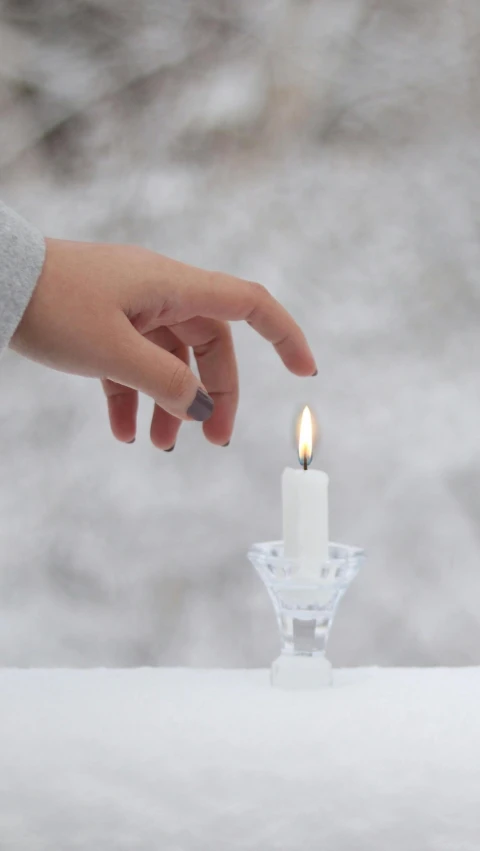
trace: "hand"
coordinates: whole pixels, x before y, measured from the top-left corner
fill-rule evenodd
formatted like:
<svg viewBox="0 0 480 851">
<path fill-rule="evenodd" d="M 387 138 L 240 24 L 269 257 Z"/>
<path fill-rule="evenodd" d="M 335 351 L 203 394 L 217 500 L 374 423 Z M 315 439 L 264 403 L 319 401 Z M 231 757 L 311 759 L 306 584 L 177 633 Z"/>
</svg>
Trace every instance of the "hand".
<svg viewBox="0 0 480 851">
<path fill-rule="evenodd" d="M 116 438 L 127 443 L 135 439 L 138 390 L 155 400 L 150 439 L 161 449 L 173 448 L 181 421 L 191 419 L 204 421 L 204 435 L 214 444 L 225 445 L 231 437 L 238 400 L 237 368 L 229 321 L 244 320 L 273 344 L 287 368 L 296 375 L 307 376 L 316 373 L 315 361 L 301 330 L 285 309 L 260 285 L 219 273 L 200 270 L 138 247 L 74 242 L 48 239 L 44 267 L 34 293 L 11 343 L 12 348 L 27 357 L 64 372 L 101 378 L 107 398 L 111 427 Z M 198 366 L 201 381 L 188 367 L 191 348 Z"/>
</svg>

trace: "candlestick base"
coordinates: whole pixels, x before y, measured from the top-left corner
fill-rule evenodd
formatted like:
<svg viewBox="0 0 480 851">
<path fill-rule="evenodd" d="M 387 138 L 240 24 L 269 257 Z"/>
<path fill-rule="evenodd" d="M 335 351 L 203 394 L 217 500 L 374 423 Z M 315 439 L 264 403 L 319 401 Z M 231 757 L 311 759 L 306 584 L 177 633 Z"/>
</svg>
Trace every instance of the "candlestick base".
<svg viewBox="0 0 480 851">
<path fill-rule="evenodd" d="M 290 690 L 301 689 L 315 689 L 329 686 L 332 681 L 332 665 L 324 655 L 311 656 L 305 655 L 293 655 L 281 654 L 273 663 L 271 667 L 271 684 L 276 687 Z"/>
<path fill-rule="evenodd" d="M 327 685 L 331 680 L 331 666 L 325 655 L 328 637 L 339 602 L 358 572 L 364 560 L 363 550 L 354 547 L 330 543 L 327 561 L 285 557 L 282 541 L 253 544 L 248 556 L 264 583 L 274 606 L 281 640 L 281 656 L 273 663 L 271 680 L 273 685 L 288 688 L 314 688 Z"/>
</svg>

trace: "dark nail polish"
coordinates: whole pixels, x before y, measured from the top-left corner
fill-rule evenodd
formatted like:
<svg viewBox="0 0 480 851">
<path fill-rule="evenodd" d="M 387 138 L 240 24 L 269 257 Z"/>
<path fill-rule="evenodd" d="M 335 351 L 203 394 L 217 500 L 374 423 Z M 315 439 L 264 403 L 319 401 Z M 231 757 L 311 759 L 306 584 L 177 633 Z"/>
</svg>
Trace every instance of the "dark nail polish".
<svg viewBox="0 0 480 851">
<path fill-rule="evenodd" d="M 127 444 L 131 445 L 131 444 L 135 443 L 136 438 L 131 439 L 133 440 L 127 442 Z"/>
<path fill-rule="evenodd" d="M 227 442 L 221 446 L 225 447 L 224 448 L 229 446 L 230 445 L 230 441 Z"/>
<path fill-rule="evenodd" d="M 312 377 L 314 377 L 318 375 L 318 369 L 316 369 L 315 372 L 312 373 Z"/>
<path fill-rule="evenodd" d="M 163 450 L 168 453 L 173 451 L 175 447 L 175 444 L 173 444 L 170 448 Z"/>
<path fill-rule="evenodd" d="M 187 411 L 187 415 L 197 421 L 205 421 L 211 416 L 214 406 L 214 401 L 203 389 L 199 388 L 197 391 L 195 398 Z"/>
</svg>

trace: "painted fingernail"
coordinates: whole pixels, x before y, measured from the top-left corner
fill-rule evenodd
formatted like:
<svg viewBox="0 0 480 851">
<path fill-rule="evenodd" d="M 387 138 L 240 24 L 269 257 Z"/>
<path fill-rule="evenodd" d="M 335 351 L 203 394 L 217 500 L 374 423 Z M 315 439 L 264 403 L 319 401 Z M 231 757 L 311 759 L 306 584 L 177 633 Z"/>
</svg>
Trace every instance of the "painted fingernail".
<svg viewBox="0 0 480 851">
<path fill-rule="evenodd" d="M 317 369 L 312 373 L 312 377 L 314 377 L 318 375 L 318 369 Z"/>
<path fill-rule="evenodd" d="M 169 448 L 164 450 L 165 452 L 169 452 L 168 453 L 173 451 L 175 447 L 175 444 L 174 444 Z"/>
<path fill-rule="evenodd" d="M 133 439 L 127 442 L 127 444 L 131 445 L 131 444 L 135 443 L 136 438 L 133 438 Z"/>
<path fill-rule="evenodd" d="M 195 398 L 187 411 L 187 415 L 197 421 L 205 421 L 211 416 L 214 406 L 214 401 L 203 389 L 199 388 L 197 391 Z"/>
<path fill-rule="evenodd" d="M 230 445 L 230 441 L 227 442 L 221 446 L 225 447 L 224 448 L 229 446 Z"/>
</svg>

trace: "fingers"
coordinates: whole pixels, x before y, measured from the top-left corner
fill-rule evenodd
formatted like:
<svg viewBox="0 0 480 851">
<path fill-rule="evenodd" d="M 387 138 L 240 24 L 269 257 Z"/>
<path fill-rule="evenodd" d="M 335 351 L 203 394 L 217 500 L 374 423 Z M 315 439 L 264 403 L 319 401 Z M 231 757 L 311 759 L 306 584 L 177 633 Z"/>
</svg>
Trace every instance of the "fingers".
<svg viewBox="0 0 480 851">
<path fill-rule="evenodd" d="M 181 424 L 181 421 L 167 412 L 157 404 L 155 404 L 152 418 L 150 434 L 151 440 L 154 446 L 165 451 L 171 451 L 175 445 Z M 157 346 L 161 346 L 187 365 L 189 364 L 189 351 L 168 328 L 160 328 L 150 334 L 146 335 L 149 340 Z"/>
<path fill-rule="evenodd" d="M 172 450 L 176 443 L 178 434 L 181 424 L 181 420 L 171 415 L 157 404 L 155 404 L 152 417 L 150 433 L 151 441 L 156 448 L 166 451 Z"/>
<path fill-rule="evenodd" d="M 116 382 L 151 396 L 160 407 L 173 416 L 183 420 L 193 419 L 199 421 L 205 421 L 213 414 L 214 400 L 206 393 L 199 380 L 185 363 L 174 355 L 139 334 L 132 326 L 127 318 L 122 316 L 122 320 L 119 324 L 116 343 L 109 367 L 109 378 Z"/>
<path fill-rule="evenodd" d="M 134 390 L 107 379 L 103 379 L 102 384 L 107 400 L 110 424 L 112 432 L 116 439 L 125 443 L 129 443 L 135 441 L 136 427 L 136 421 L 138 405 L 138 393 Z"/>
<path fill-rule="evenodd" d="M 136 315 L 133 302 L 119 321 L 118 345 L 109 370 L 109 407 L 113 432 L 121 439 L 134 428 L 136 396 L 128 393 L 128 388 L 149 394 L 162 410 L 155 410 L 152 425 L 152 441 L 162 448 L 170 448 L 176 436 L 177 425 L 171 418 L 203 420 L 205 434 L 212 442 L 225 444 L 230 438 L 238 400 L 238 379 L 229 321 L 244 320 L 274 346 L 287 368 L 295 374 L 304 376 L 316 374 L 315 360 L 302 331 L 288 312 L 260 285 L 216 272 L 207 272 L 160 258 L 171 265 L 166 289 L 163 277 L 161 320 L 165 325 L 153 333 L 167 332 L 168 325 L 184 346 L 175 355 L 143 336 L 141 326 L 138 331 L 126 316 Z M 193 347 L 200 373 L 201 382 L 191 371 L 186 360 L 186 349 L 189 345 Z M 151 295 L 158 285 L 153 278 Z M 157 312 L 155 322 L 161 319 Z"/>
<path fill-rule="evenodd" d="M 180 321 L 197 315 L 223 321 L 246 320 L 260 335 L 273 344 L 286 367 L 295 374 L 302 376 L 312 375 L 316 370 L 315 360 L 303 332 L 285 308 L 261 285 L 216 272 L 208 272 L 185 266 L 186 271 L 183 277 L 181 314 Z"/>
<path fill-rule="evenodd" d="M 238 401 L 238 374 L 231 330 L 227 323 L 198 317 L 173 327 L 175 335 L 187 345 L 192 346 L 203 385 L 215 403 L 214 413 L 203 425 L 205 436 L 214 444 L 225 445 L 231 438 Z"/>
<path fill-rule="evenodd" d="M 136 418 L 138 406 L 138 395 L 137 391 L 105 378 L 102 383 L 108 402 L 109 416 L 112 432 L 117 439 L 126 443 L 134 442 L 136 430 Z M 157 448 L 164 450 L 170 450 L 175 444 L 181 421 L 155 404 L 153 413 L 150 433 L 152 442 Z M 146 336 L 149 340 L 157 346 L 162 346 L 188 365 L 189 359 L 188 348 L 182 344 L 168 328 L 160 328 Z"/>
</svg>

